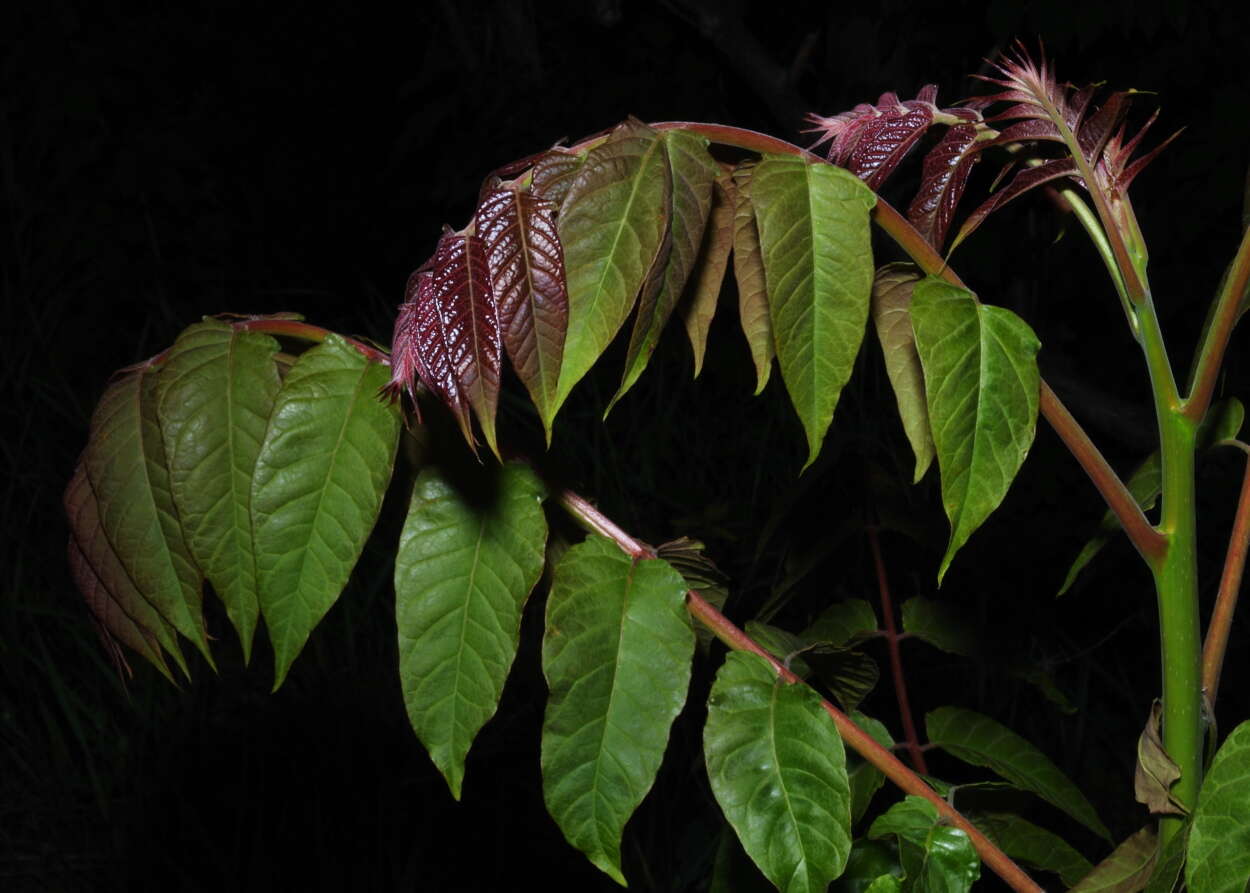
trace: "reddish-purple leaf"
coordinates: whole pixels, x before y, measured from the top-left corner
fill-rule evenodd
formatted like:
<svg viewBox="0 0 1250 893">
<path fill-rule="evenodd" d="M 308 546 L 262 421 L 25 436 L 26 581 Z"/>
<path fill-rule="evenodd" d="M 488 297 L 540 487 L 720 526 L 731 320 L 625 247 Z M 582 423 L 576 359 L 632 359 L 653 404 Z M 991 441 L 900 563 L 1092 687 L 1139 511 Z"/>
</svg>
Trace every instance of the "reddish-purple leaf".
<svg viewBox="0 0 1250 893">
<path fill-rule="evenodd" d="M 996 137 L 986 141 L 980 146 L 979 151 L 992 146 L 1023 142 L 1042 140 L 1062 142 L 1062 137 L 1054 124 L 1049 119 L 1041 118 L 1028 118 L 1009 125 L 1001 130 Z"/>
<path fill-rule="evenodd" d="M 1078 142 L 1087 161 L 1092 164 L 1098 160 L 1111 136 L 1121 124 L 1128 110 L 1129 94 L 1124 92 L 1116 92 L 1111 95 L 1104 104 L 1083 122 L 1077 132 Z"/>
<path fill-rule="evenodd" d="M 418 345 L 417 308 L 416 295 L 421 273 L 414 273 L 410 277 L 405 290 L 405 300 L 399 307 L 393 331 L 391 350 L 391 380 L 382 390 L 381 395 L 393 403 L 400 398 L 401 394 L 407 393 L 416 407 L 415 383 L 418 379 L 428 390 L 427 375 L 421 362 Z"/>
<path fill-rule="evenodd" d="M 877 189 L 902 161 L 932 122 L 934 113 L 932 107 L 920 105 L 901 114 L 895 110 L 884 114 L 867 125 L 863 130 L 857 144 L 846 165 L 848 169 L 864 180 L 870 188 Z"/>
<path fill-rule="evenodd" d="M 908 209 L 908 219 L 934 247 L 940 251 L 958 203 L 965 189 L 972 168 L 980 159 L 977 127 L 972 124 L 959 124 L 949 128 L 943 137 L 924 159 L 921 186 Z"/>
<path fill-rule="evenodd" d="M 411 304 L 415 338 L 412 366 L 427 389 L 451 410 L 466 440 L 472 448 L 476 446 L 469 418 L 469 408 L 461 388 L 450 353 L 443 312 L 436 296 L 433 272 L 419 270 L 410 277 L 408 288 L 409 299 L 404 306 Z"/>
<path fill-rule="evenodd" d="M 553 148 L 539 158 L 531 173 L 531 193 L 550 200 L 561 207 L 573 181 L 585 161 L 586 155 L 571 152 L 565 149 Z"/>
<path fill-rule="evenodd" d="M 976 230 L 988 215 L 1029 190 L 1056 179 L 1073 175 L 1076 168 L 1075 161 L 1069 157 L 1049 160 L 1036 167 L 1021 170 L 1008 186 L 991 196 L 966 219 L 952 245 L 952 249 Z"/>
<path fill-rule="evenodd" d="M 552 420 L 558 404 L 558 382 L 568 320 L 568 299 L 565 281 L 563 250 L 555 226 L 556 203 L 552 200 L 502 187 L 488 194 L 477 209 L 475 231 L 483 241 L 496 301 L 503 341 L 513 365 L 539 412 L 549 442 Z"/>
</svg>

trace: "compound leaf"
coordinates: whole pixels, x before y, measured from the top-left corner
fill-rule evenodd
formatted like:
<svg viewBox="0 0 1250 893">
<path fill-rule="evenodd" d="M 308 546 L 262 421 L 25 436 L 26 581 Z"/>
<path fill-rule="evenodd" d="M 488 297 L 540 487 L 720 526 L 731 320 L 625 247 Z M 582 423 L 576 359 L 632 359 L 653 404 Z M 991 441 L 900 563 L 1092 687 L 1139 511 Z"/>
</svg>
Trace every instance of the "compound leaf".
<svg viewBox="0 0 1250 893">
<path fill-rule="evenodd" d="M 605 538 L 593 537 L 569 549 L 556 567 L 547 606 L 542 665 L 550 693 L 543 724 L 541 762 L 545 803 L 568 841 L 617 882 L 625 884 L 620 865 L 620 839 L 625 824 L 654 782 L 667 742 L 670 726 L 686 700 L 695 640 L 685 605 L 686 584 L 680 575 L 662 559 L 633 560 Z"/>
<path fill-rule="evenodd" d="M 278 394 L 257 462 L 251 498 L 260 605 L 274 647 L 276 691 L 312 630 L 338 598 L 374 524 L 391 471 L 398 439 L 399 417 L 396 410 L 376 399 L 388 376 L 386 367 L 369 361 L 338 335 L 330 334 L 324 342 L 303 353 L 287 374 Z"/>
<path fill-rule="evenodd" d="M 454 798 L 459 799 L 466 756 L 477 733 L 494 713 L 517 649 L 522 609 L 543 568 L 547 528 L 541 504 L 545 489 L 527 466 L 512 463 L 503 466 L 482 483 L 480 493 L 466 494 L 437 467 L 424 467 L 415 483 L 396 558 L 395 583 L 401 681 L 409 722 L 447 781 Z"/>
<path fill-rule="evenodd" d="M 748 652 L 731 652 L 718 673 L 709 698 L 704 743 L 708 772 L 714 795 L 744 847 L 761 871 L 783 891 L 821 891 L 844 870 L 850 850 L 850 791 L 842 742 L 815 692 L 805 685 L 784 683 L 766 660 Z"/>
</svg>

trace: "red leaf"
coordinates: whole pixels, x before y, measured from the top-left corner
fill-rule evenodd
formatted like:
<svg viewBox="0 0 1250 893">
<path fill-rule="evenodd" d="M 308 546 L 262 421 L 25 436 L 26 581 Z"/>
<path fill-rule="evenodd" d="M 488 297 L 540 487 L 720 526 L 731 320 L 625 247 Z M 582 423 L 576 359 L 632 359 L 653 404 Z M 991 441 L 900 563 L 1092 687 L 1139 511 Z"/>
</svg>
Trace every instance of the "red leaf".
<svg viewBox="0 0 1250 893">
<path fill-rule="evenodd" d="M 566 289 L 563 251 L 555 226 L 556 202 L 536 195 L 502 187 L 488 194 L 476 211 L 475 232 L 482 239 L 498 309 L 499 325 L 508 355 L 541 415 L 549 440 L 552 417 L 558 404 L 558 382 L 568 320 L 568 298 Z"/>
<path fill-rule="evenodd" d="M 877 189 L 905 157 L 933 121 L 933 110 L 925 105 L 900 113 L 882 115 L 865 128 L 846 166 L 867 183 L 870 188 Z"/>
<path fill-rule="evenodd" d="M 531 174 L 531 192 L 543 198 L 550 199 L 558 206 L 562 205 L 575 176 L 579 171 L 586 158 L 585 154 L 577 154 L 564 149 L 554 148 L 540 157 Z"/>
<path fill-rule="evenodd" d="M 940 251 L 957 205 L 965 189 L 972 168 L 980 159 L 977 127 L 972 124 L 960 124 L 951 127 L 924 159 L 921 186 L 908 209 L 908 219 L 934 247 Z"/>
<path fill-rule="evenodd" d="M 1015 198 L 1036 187 L 1052 180 L 1072 175 L 1076 168 L 1075 161 L 1070 157 L 1050 160 L 1036 167 L 1021 170 L 1008 186 L 993 195 L 974 211 L 965 221 L 952 245 L 952 249 L 975 231 L 989 214 L 1003 206 Z"/>
</svg>

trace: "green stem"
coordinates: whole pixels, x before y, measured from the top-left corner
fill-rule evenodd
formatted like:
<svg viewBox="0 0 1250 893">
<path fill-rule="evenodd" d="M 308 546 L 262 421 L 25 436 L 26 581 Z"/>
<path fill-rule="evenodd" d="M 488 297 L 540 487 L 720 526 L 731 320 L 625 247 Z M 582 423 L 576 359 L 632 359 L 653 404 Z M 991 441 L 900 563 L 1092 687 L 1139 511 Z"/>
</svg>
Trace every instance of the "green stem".
<svg viewBox="0 0 1250 893">
<path fill-rule="evenodd" d="M 985 864 L 1013 889 L 1025 893 L 1042 893 L 1042 889 L 1013 861 L 978 829 L 941 797 L 922 779 L 830 702 L 821 698 L 822 707 L 831 718 L 844 742 L 905 792 L 923 798 L 932 804 L 946 821 L 965 832 Z M 687 591 L 687 607 L 690 613 L 731 649 L 751 652 L 768 660 L 778 674 L 790 684 L 806 684 L 765 649 L 748 636 L 694 590 Z M 626 553 L 635 558 L 655 558 L 655 550 L 631 537 L 582 497 L 570 490 L 555 490 L 555 500 L 588 531 L 609 537 Z"/>
</svg>

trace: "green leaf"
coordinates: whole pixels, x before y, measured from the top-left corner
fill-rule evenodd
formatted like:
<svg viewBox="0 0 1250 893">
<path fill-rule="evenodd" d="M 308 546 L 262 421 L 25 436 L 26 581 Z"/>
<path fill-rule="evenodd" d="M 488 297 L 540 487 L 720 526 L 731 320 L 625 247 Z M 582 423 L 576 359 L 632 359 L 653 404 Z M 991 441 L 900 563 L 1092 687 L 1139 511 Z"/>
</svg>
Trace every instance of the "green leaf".
<svg viewBox="0 0 1250 893">
<path fill-rule="evenodd" d="M 973 656 L 976 651 L 976 642 L 966 625 L 961 621 L 956 612 L 944 604 L 924 597 L 915 597 L 904 602 L 901 608 L 903 629 L 906 633 L 921 639 L 946 652 L 964 656 Z"/>
<path fill-rule="evenodd" d="M 1211 406 L 1196 436 L 1198 447 L 1204 449 L 1219 441 L 1236 437 L 1244 420 L 1244 406 L 1235 398 L 1229 398 Z M 1132 472 L 1125 486 L 1144 512 L 1154 508 L 1162 491 L 1162 474 L 1160 452 L 1154 451 Z M 1057 594 L 1062 595 L 1070 588 L 1080 573 L 1122 527 L 1114 512 L 1107 510 L 1100 521 L 1095 535 L 1085 544 L 1069 569 L 1065 579 Z"/>
<path fill-rule="evenodd" d="M 893 390 L 901 422 L 915 457 L 914 482 L 919 482 L 934 458 L 935 450 L 930 424 L 922 367 L 916 345 L 910 314 L 910 307 L 914 286 L 924 277 L 913 264 L 892 263 L 884 266 L 876 272 L 872 288 L 871 313 L 883 352 L 887 374 Z"/>
<path fill-rule="evenodd" d="M 755 166 L 752 164 L 736 168 L 733 175 L 735 186 L 735 203 L 733 227 L 733 257 L 735 277 L 739 296 L 739 315 L 741 327 L 751 353 L 757 376 L 756 396 L 762 392 L 770 376 L 775 351 L 765 272 L 755 209 L 750 199 L 749 184 Z"/>
<path fill-rule="evenodd" d="M 868 602 L 860 599 L 848 599 L 829 605 L 803 633 L 802 638 L 810 642 L 823 642 L 840 647 L 852 645 L 878 634 L 878 621 L 874 609 Z"/>
<path fill-rule="evenodd" d="M 850 794 L 842 742 L 815 692 L 803 684 L 785 684 L 763 658 L 746 652 L 731 652 L 719 671 L 709 698 L 703 745 L 714 795 L 747 852 L 765 875 L 783 891 L 821 891 L 844 870 L 850 850 Z"/>
<path fill-rule="evenodd" d="M 1155 834 L 1152 828 L 1146 826 L 1125 840 L 1105 859 L 1071 889 L 1068 893 L 1136 893 L 1145 887 L 1152 871 L 1157 853 L 1157 844 Z"/>
<path fill-rule="evenodd" d="M 1145 887 L 1146 893 L 1172 893 L 1177 887 L 1185 862 L 1192 822 L 1186 820 L 1181 829 L 1171 836 L 1158 852 L 1151 874 Z"/>
<path fill-rule="evenodd" d="M 1026 863 L 1038 869 L 1057 873 L 1066 886 L 1073 885 L 1092 870 L 1091 862 L 1060 837 L 1016 815 L 1008 813 L 990 813 L 971 817 L 975 825 L 1013 860 Z"/>
<path fill-rule="evenodd" d="M 806 679 L 811 673 L 811 668 L 800 655 L 811 646 L 798 636 L 778 627 L 750 619 L 743 629 L 749 637 L 779 660 L 796 675 Z"/>
<path fill-rule="evenodd" d="M 1109 840 L 1109 833 L 1084 795 L 1048 758 L 1027 741 L 989 717 L 961 708 L 943 707 L 929 713 L 925 719 L 929 741 L 968 763 L 989 768 L 1021 789 L 1031 791 L 1065 812 L 1101 836 Z"/>
<path fill-rule="evenodd" d="M 522 609 L 543 569 L 547 527 L 542 508 L 544 488 L 528 467 L 516 463 L 479 471 L 473 493 L 466 493 L 437 467 L 425 467 L 416 480 L 395 563 L 396 620 L 398 625 L 400 678 L 410 723 L 449 785 L 454 798 L 459 800 L 466 756 L 479 730 L 495 712 L 517 649 Z"/>
<path fill-rule="evenodd" d="M 901 888 L 908 893 L 965 893 L 980 876 L 980 860 L 966 832 L 940 823 L 935 807 L 924 799 L 910 795 L 873 822 L 868 832 L 870 838 L 879 839 L 894 835 L 898 838 L 900 860 L 905 873 Z"/>
<path fill-rule="evenodd" d="M 869 307 L 873 273 L 869 221 L 876 195 L 849 171 L 827 164 L 811 164 L 793 157 L 767 156 L 754 168 L 749 187 L 759 229 L 774 339 L 782 377 L 807 435 L 809 454 L 805 468 L 816 459 L 842 390 L 850 375 L 862 340 Z"/>
<path fill-rule="evenodd" d="M 710 212 L 692 283 L 688 289 L 689 297 L 682 309 L 683 320 L 694 357 L 694 378 L 698 377 L 701 371 L 709 329 L 715 314 L 729 258 L 733 245 L 736 190 L 730 177 L 722 174 L 716 177 Z"/>
<path fill-rule="evenodd" d="M 338 598 L 374 524 L 390 476 L 399 434 L 399 412 L 376 397 L 389 378 L 386 367 L 369 361 L 338 335 L 330 334 L 325 341 L 302 354 L 288 373 L 278 394 L 256 465 L 251 500 L 260 606 L 274 647 L 276 691 L 316 624 Z"/>
<path fill-rule="evenodd" d="M 1190 890 L 1206 893 L 1221 891 L 1244 891 L 1250 878 L 1250 722 L 1242 722 L 1230 734 L 1218 751 L 1204 779 L 1192 821 L 1185 872 L 1186 882 Z"/>
<path fill-rule="evenodd" d="M 848 774 L 851 796 L 851 820 L 853 826 L 859 822 L 866 812 L 874 795 L 884 785 L 884 773 L 855 753 L 847 753 Z M 849 714 L 852 721 L 871 736 L 878 744 L 887 749 L 894 747 L 895 743 L 886 726 L 881 722 L 858 711 L 854 711 Z"/>
<path fill-rule="evenodd" d="M 238 634 L 247 663 L 259 614 L 251 519 L 251 482 L 266 427 L 281 381 L 274 357 L 281 348 L 273 337 L 239 330 L 225 322 L 211 319 L 185 329 L 170 350 L 158 378 L 158 413 L 169 466 L 172 496 L 183 523 L 190 552 L 225 605 L 226 612 Z"/>
<path fill-rule="evenodd" d="M 891 877 L 898 883 L 903 871 L 898 859 L 897 848 L 893 843 L 872 840 L 862 836 L 854 840 L 845 870 L 829 889 L 834 893 L 863 893 L 886 877 Z"/>
<path fill-rule="evenodd" d="M 653 276 L 657 261 L 662 262 L 668 240 L 672 189 L 665 144 L 651 128 L 632 120 L 617 128 L 610 140 L 591 150 L 573 179 L 558 219 L 559 236 L 564 250 L 569 306 L 569 317 L 556 406 L 560 404 L 613 340 L 649 279 L 658 288 L 658 276 Z"/>
<path fill-rule="evenodd" d="M 97 504 L 99 528 L 136 590 L 180 633 L 188 638 L 213 665 L 202 618 L 202 577 L 186 544 L 180 518 L 171 493 L 168 467 L 157 416 L 156 367 L 145 364 L 116 378 L 103 394 L 92 417 L 90 438 L 82 459 Z M 99 579 L 107 586 L 125 586 L 114 576 L 105 573 Z M 84 554 L 92 554 L 81 537 Z"/>
<path fill-rule="evenodd" d="M 661 274 L 658 290 L 643 289 L 628 349 L 622 382 L 608 409 L 628 391 L 647 366 L 662 332 L 678 302 L 698 257 L 712 203 L 713 185 L 721 169 L 707 152 L 708 140 L 701 136 L 676 130 L 663 132 L 660 139 L 665 144 L 672 186 L 671 205 L 670 250 Z"/>
<path fill-rule="evenodd" d="M 916 284 L 910 311 L 924 373 L 926 398 L 940 471 L 943 503 L 952 527 L 951 539 L 939 571 L 939 583 L 957 551 L 1003 499 L 1033 442 L 1038 408 L 1040 381 L 1035 358 L 1041 344 L 1027 324 L 1009 310 L 980 304 L 971 293 L 931 277 Z"/>
<path fill-rule="evenodd" d="M 667 743 L 671 723 L 685 702 L 695 639 L 685 607 L 686 583 L 666 562 L 657 559 L 633 561 L 606 538 L 593 537 L 567 551 L 556 568 L 547 607 L 542 663 L 550 692 L 543 725 L 541 763 L 546 807 L 571 844 L 586 854 L 591 862 L 621 884 L 620 843 L 623 827 L 653 783 Z"/>
</svg>

